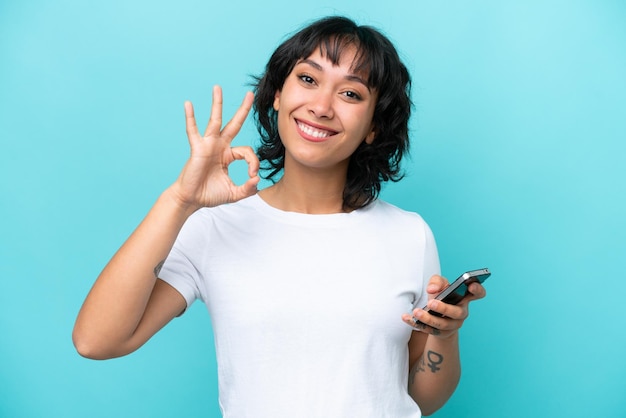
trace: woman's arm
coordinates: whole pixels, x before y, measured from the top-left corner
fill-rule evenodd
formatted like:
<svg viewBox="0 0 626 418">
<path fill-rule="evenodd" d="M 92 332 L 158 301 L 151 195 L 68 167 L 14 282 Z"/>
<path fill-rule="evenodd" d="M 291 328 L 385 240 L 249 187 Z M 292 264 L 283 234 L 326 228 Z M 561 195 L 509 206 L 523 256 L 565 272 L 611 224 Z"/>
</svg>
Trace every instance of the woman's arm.
<svg viewBox="0 0 626 418">
<path fill-rule="evenodd" d="M 185 309 L 186 301 L 173 287 L 158 279 L 160 269 L 184 223 L 191 214 L 201 207 L 209 207 L 239 200 L 255 193 L 258 180 L 259 161 L 250 147 L 231 147 L 231 141 L 239 131 L 252 105 L 253 96 L 249 92 L 232 120 L 222 130 L 222 97 L 220 87 L 214 87 L 213 102 L 209 123 L 203 137 L 198 131 L 191 102 L 185 103 L 187 134 L 191 149 L 191 155 L 177 181 L 162 194 L 143 221 L 113 257 L 99 276 L 87 297 L 78 315 L 73 332 L 73 341 L 78 352 L 85 357 L 100 359 L 116 357 L 130 353 L 139 347 L 175 316 Z M 241 186 L 235 186 L 228 175 L 228 167 L 234 160 L 244 160 L 248 163 L 250 179 Z"/>
<path fill-rule="evenodd" d="M 444 289 L 449 282 L 440 276 L 432 276 L 427 289 L 430 299 L 428 309 L 444 314 L 444 318 L 431 315 L 421 309 L 415 309 L 412 315 L 407 314 L 403 315 L 403 321 L 419 330 L 414 331 L 409 342 L 409 393 L 418 404 L 424 415 L 430 415 L 442 407 L 451 396 L 458 385 L 461 373 L 458 331 L 468 315 L 468 305 L 470 301 L 482 298 L 487 294 L 484 289 L 479 283 L 474 283 L 468 287 L 469 293 L 458 305 L 451 305 L 431 299 L 438 293 Z M 415 319 L 427 325 L 418 328 L 415 324 Z"/>
<path fill-rule="evenodd" d="M 170 286 L 161 281 L 157 281 L 159 265 L 167 256 L 180 230 L 188 215 L 185 210 L 176 203 L 172 192 L 168 189 L 159 199 L 143 221 L 113 257 L 101 273 L 88 295 L 78 315 L 73 332 L 74 345 L 81 355 L 89 358 L 102 359 L 117 357 L 130 353 L 147 341 L 151 336 L 185 308 L 186 304 L 184 298 Z"/>
</svg>

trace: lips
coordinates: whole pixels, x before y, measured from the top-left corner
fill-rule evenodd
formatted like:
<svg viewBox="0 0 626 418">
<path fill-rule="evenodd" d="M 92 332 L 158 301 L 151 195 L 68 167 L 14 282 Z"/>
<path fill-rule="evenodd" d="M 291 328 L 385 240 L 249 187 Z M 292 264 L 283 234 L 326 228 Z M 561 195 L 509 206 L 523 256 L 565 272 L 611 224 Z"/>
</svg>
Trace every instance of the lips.
<svg viewBox="0 0 626 418">
<path fill-rule="evenodd" d="M 296 120 L 297 126 L 299 130 L 302 135 L 306 139 L 314 141 L 322 141 L 329 137 L 334 135 L 338 133 L 337 131 L 329 130 L 318 126 L 314 126 L 303 122 L 299 120 Z"/>
</svg>

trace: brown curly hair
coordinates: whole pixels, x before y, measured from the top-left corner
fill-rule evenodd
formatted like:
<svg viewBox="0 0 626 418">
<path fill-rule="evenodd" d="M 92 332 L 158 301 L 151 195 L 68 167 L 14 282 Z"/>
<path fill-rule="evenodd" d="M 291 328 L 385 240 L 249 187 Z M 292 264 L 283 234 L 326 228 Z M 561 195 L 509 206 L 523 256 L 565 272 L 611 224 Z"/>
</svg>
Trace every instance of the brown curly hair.
<svg viewBox="0 0 626 418">
<path fill-rule="evenodd" d="M 368 74 L 367 84 L 379 93 L 373 117 L 376 135 L 370 145 L 363 141 L 350 158 L 343 196 L 343 208 L 350 210 L 364 207 L 376 199 L 380 193 L 382 181 L 399 181 L 403 176 L 400 169 L 400 161 L 409 148 L 408 127 L 412 104 L 410 98 L 411 79 L 395 48 L 388 38 L 372 27 L 358 25 L 348 18 L 335 16 L 321 19 L 300 30 L 280 45 L 272 55 L 262 75 L 255 78 L 254 88 L 255 92 L 254 111 L 255 121 L 262 141 L 257 150 L 263 169 L 270 172 L 263 177 L 272 180 L 283 170 L 285 150 L 279 135 L 277 123 L 277 113 L 273 106 L 275 93 L 281 90 L 286 79 L 298 61 L 308 57 L 319 47 L 322 53 L 334 64 L 338 65 L 342 52 L 348 47 L 354 46 L 358 50 L 353 66 L 354 71 Z"/>
</svg>

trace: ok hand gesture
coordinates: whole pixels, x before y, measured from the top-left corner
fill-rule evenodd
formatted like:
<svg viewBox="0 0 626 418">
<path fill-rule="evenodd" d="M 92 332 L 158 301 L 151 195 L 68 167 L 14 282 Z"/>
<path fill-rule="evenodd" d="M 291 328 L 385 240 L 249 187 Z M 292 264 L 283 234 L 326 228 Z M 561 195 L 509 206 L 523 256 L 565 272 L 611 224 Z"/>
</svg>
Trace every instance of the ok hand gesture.
<svg viewBox="0 0 626 418">
<path fill-rule="evenodd" d="M 191 149 L 191 155 L 177 180 L 172 187 L 177 200 L 183 206 L 194 210 L 204 207 L 210 207 L 239 200 L 252 195 L 256 192 L 259 179 L 258 175 L 259 161 L 251 147 L 243 146 L 231 147 L 231 142 L 239 132 L 252 106 L 253 100 L 253 94 L 248 92 L 239 108 L 231 120 L 222 128 L 222 92 L 220 86 L 214 86 L 213 91 L 211 115 L 204 135 L 199 134 L 191 102 L 185 102 L 186 128 L 188 138 Z M 228 174 L 228 166 L 236 160 L 245 160 L 248 165 L 248 171 L 249 179 L 242 185 L 235 185 Z"/>
</svg>

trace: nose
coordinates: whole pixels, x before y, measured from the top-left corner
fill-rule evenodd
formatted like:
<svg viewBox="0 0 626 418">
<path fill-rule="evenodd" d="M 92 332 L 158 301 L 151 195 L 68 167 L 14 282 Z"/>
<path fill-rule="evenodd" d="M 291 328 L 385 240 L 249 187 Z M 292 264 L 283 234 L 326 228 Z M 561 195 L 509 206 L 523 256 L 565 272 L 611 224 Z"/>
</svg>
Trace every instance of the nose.
<svg viewBox="0 0 626 418">
<path fill-rule="evenodd" d="M 321 119 L 323 118 L 330 119 L 334 116 L 333 103 L 333 94 L 331 91 L 327 91 L 323 89 L 318 89 L 312 97 L 309 103 L 309 112 L 316 117 Z"/>
</svg>

